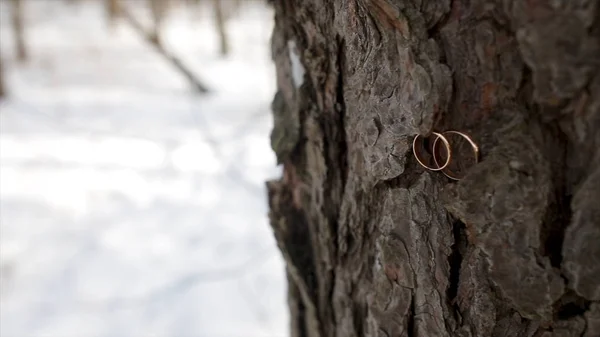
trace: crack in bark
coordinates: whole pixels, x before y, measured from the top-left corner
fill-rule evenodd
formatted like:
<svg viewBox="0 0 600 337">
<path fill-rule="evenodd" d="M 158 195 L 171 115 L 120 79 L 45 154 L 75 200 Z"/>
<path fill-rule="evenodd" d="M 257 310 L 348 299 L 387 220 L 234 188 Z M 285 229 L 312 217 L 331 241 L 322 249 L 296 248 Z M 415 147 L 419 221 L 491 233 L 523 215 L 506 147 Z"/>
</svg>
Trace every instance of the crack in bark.
<svg viewBox="0 0 600 337">
<path fill-rule="evenodd" d="M 447 298 L 450 308 L 454 309 L 454 313 L 456 321 L 460 323 L 459 317 L 460 309 L 457 303 L 458 290 L 460 279 L 460 273 L 463 257 L 460 246 L 464 243 L 464 238 L 462 233 L 466 226 L 458 220 L 453 223 L 453 234 L 454 242 L 452 246 L 452 252 L 448 257 L 448 262 L 450 267 L 449 278 L 449 284 L 447 290 Z"/>
<path fill-rule="evenodd" d="M 352 311 L 353 315 L 353 317 L 354 331 L 356 332 L 357 336 L 364 336 L 364 328 L 366 313 L 364 307 L 364 306 L 359 303 L 353 303 L 354 310 Z M 353 291 L 354 293 L 354 288 Z"/>
<path fill-rule="evenodd" d="M 346 111 L 344 93 L 344 77 L 345 65 L 344 52 L 345 44 L 343 39 L 339 36 L 337 36 L 337 70 L 336 105 L 338 116 L 338 128 L 337 132 L 338 136 L 338 144 L 339 149 L 337 155 L 337 171 L 339 172 L 341 180 L 340 183 L 341 184 L 340 199 L 343 197 L 347 182 L 348 176 L 348 162 L 347 153 L 348 149 L 347 142 L 345 125 L 346 127 L 345 115 Z M 334 237 L 337 237 L 337 225 L 333 229 L 333 233 Z M 335 221 L 339 221 L 339 210 L 336 215 Z M 335 251 L 337 256 L 337 244 L 334 243 L 336 247 Z"/>
<path fill-rule="evenodd" d="M 442 27 L 443 27 L 447 24 L 451 17 L 452 11 L 453 6 L 455 6 L 455 1 L 457 0 L 451 0 L 449 6 L 451 10 L 447 12 L 444 13 L 433 26 L 427 29 L 427 37 L 435 39 L 439 44 L 439 35 Z M 439 62 L 445 63 L 445 60 L 442 52 L 442 57 Z"/>
<path fill-rule="evenodd" d="M 544 224 L 540 232 L 541 236 L 541 241 L 543 245 L 543 250 L 542 255 L 548 257 L 552 266 L 560 269 L 562 262 L 562 248 L 566 229 L 570 223 L 571 215 L 571 211 L 570 207 L 571 197 L 569 196 L 559 197 L 554 206 L 552 205 L 548 206 L 548 211 L 545 217 Z"/>
<path fill-rule="evenodd" d="M 586 300 L 582 298 L 579 299 L 583 302 L 581 303 L 573 302 L 567 303 L 558 308 L 558 310 L 556 314 L 558 319 L 562 319 L 565 320 L 573 317 L 582 316 L 589 308 L 591 301 Z"/>
<path fill-rule="evenodd" d="M 415 322 L 416 311 L 415 304 L 415 298 L 414 289 L 411 293 L 411 302 L 409 307 L 409 311 L 407 315 L 407 323 L 406 327 L 407 331 L 409 337 L 413 337 L 418 335 L 416 335 Z"/>
</svg>

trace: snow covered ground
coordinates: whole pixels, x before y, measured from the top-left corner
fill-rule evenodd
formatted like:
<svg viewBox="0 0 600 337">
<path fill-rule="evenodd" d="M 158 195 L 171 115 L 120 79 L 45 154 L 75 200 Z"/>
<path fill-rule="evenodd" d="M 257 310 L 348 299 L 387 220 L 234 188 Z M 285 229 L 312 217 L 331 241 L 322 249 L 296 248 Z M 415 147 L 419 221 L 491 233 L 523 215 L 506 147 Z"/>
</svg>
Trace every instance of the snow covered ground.
<svg viewBox="0 0 600 337">
<path fill-rule="evenodd" d="M 112 34 L 106 27 L 100 1 L 68 6 L 68 1 L 24 1 L 31 61 L 22 65 L 15 64 L 8 8 L 4 0 L 0 6 L 0 38 L 10 97 L 0 102 L 0 263 L 1 279 L 0 328 L 2 337 L 143 337 L 156 336 L 195 337 L 264 337 L 287 336 L 288 326 L 284 267 L 267 222 L 267 208 L 264 181 L 281 174 L 269 145 L 271 122 L 269 108 L 274 92 L 274 72 L 268 47 L 273 13 L 261 4 L 245 4 L 241 14 L 229 22 L 233 54 L 222 60 L 218 55 L 218 43 L 208 9 L 193 14 L 175 9 L 166 23 L 165 42 L 214 92 L 206 97 L 194 95 L 185 79 L 122 22 Z"/>
</svg>

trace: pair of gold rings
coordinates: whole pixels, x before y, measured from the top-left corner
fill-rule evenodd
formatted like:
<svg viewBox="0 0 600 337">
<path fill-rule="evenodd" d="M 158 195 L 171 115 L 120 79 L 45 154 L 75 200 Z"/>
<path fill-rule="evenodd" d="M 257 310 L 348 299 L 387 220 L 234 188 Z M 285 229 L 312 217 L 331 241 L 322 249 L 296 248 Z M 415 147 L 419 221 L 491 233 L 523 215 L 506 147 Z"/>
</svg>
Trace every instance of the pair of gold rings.
<svg viewBox="0 0 600 337">
<path fill-rule="evenodd" d="M 457 131 L 450 130 L 440 133 L 436 132 L 432 132 L 432 134 L 435 138 L 431 146 L 427 149 L 430 153 L 434 163 L 428 165 L 422 155 L 423 151 L 416 150 L 418 147 L 425 148 L 426 139 L 430 141 L 431 136 L 427 137 L 423 137 L 417 133 L 413 140 L 413 153 L 418 163 L 428 170 L 435 171 L 440 171 L 449 178 L 455 180 L 460 180 L 464 175 L 460 175 L 456 170 L 456 163 L 453 159 L 453 150 L 450 142 L 448 138 L 457 136 L 465 140 L 471 148 L 472 153 L 475 165 L 479 159 L 479 149 L 477 145 L 467 134 Z M 443 144 L 443 147 L 445 154 L 441 152 L 440 144 Z M 421 146 L 418 146 L 418 140 L 421 139 Z"/>
</svg>

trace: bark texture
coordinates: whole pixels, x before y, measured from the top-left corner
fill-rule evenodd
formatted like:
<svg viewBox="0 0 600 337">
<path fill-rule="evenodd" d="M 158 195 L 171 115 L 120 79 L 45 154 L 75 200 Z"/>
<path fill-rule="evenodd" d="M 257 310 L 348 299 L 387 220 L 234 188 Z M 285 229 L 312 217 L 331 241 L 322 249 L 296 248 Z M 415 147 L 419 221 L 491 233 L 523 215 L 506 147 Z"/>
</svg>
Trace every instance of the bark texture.
<svg viewBox="0 0 600 337">
<path fill-rule="evenodd" d="M 285 170 L 282 179 L 268 182 L 271 226 L 287 265 L 292 337 L 409 336 L 520 336 L 600 336 L 600 63 L 600 5 L 594 0 L 523 1 L 519 0 L 276 0 L 272 51 L 277 70 L 278 91 L 272 105 L 275 120 L 271 144 Z M 424 171 L 411 154 L 411 142 L 414 135 L 453 129 L 469 133 L 480 146 L 482 159 L 461 181 L 452 182 L 439 173 Z"/>
</svg>

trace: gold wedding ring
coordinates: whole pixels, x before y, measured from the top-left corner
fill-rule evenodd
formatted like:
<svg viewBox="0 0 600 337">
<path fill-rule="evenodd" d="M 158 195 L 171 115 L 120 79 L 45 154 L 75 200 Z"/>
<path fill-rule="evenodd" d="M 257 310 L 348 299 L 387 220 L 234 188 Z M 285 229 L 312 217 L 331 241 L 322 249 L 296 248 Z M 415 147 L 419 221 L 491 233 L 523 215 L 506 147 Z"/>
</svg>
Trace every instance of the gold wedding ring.
<svg viewBox="0 0 600 337">
<path fill-rule="evenodd" d="M 434 161 L 437 168 L 430 166 L 424 163 L 424 162 L 417 152 L 416 148 L 417 140 L 422 136 L 418 134 L 414 137 L 413 142 L 413 153 L 416 159 L 420 165 L 429 170 L 434 171 L 438 171 L 442 170 L 448 166 L 450 162 L 452 157 L 450 144 L 446 138 L 442 134 L 435 132 L 431 133 L 436 136 L 432 149 Z M 435 152 L 435 146 L 440 139 L 446 148 L 448 156 L 444 165 L 440 166 L 436 159 Z"/>
<path fill-rule="evenodd" d="M 476 164 L 479 159 L 479 149 L 476 143 L 467 135 L 461 132 L 452 130 L 443 132 L 443 134 L 453 134 L 458 135 L 465 139 L 469 143 L 472 148 L 473 153 Z M 447 139 L 443 139 L 439 135 L 435 140 L 432 147 L 433 157 L 435 164 L 439 167 L 439 162 L 437 154 L 437 147 L 439 143 L 438 140 L 442 139 L 442 142 L 446 148 L 449 148 L 449 143 Z M 450 171 L 448 165 L 450 161 L 450 154 L 447 159 L 445 164 L 440 169 L 444 175 L 451 179 L 455 180 L 459 180 L 463 177 L 459 177 L 454 173 Z M 447 151 L 450 153 L 450 150 Z"/>
</svg>

